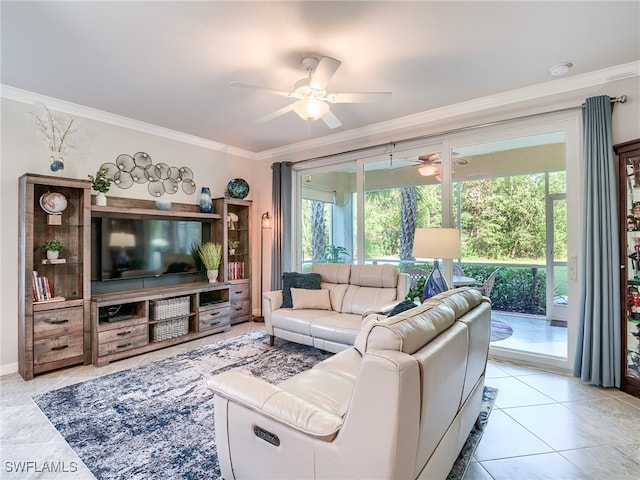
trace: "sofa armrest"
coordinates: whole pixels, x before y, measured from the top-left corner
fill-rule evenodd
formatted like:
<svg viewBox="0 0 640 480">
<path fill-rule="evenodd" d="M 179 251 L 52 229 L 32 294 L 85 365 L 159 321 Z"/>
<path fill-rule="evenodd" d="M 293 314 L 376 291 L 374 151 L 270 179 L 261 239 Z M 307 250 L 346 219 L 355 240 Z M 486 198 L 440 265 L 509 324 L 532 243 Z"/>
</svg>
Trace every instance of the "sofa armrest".
<svg viewBox="0 0 640 480">
<path fill-rule="evenodd" d="M 308 435 L 325 440 L 331 440 L 340 429 L 344 419 L 332 413 L 322 409 L 271 384 L 261 379 L 237 370 L 229 370 L 213 377 L 207 382 L 208 386 L 218 395 L 241 405 L 262 415 Z"/>
<path fill-rule="evenodd" d="M 371 307 L 366 310 L 362 315 L 362 320 L 364 320 L 367 316 L 372 314 L 383 315 L 388 315 L 393 309 L 397 305 L 404 300 L 398 300 L 388 304 Z"/>
<path fill-rule="evenodd" d="M 283 299 L 283 295 L 281 290 L 273 291 L 263 292 L 261 302 L 262 300 L 262 315 L 264 319 L 265 325 L 266 330 L 269 335 L 273 335 L 273 328 L 271 324 L 271 316 L 272 312 L 282 307 Z"/>
</svg>

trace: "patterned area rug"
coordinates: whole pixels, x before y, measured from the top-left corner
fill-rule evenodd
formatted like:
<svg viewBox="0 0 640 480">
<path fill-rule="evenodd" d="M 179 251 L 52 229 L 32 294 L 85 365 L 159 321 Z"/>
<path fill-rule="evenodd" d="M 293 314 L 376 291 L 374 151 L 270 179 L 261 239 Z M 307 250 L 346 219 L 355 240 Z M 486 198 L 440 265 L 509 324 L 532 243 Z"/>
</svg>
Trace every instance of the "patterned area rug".
<svg viewBox="0 0 640 480">
<path fill-rule="evenodd" d="M 268 338 L 264 333 L 256 332 L 192 350 L 163 360 L 66 387 L 33 397 L 35 402 L 97 479 L 218 479 L 220 475 L 214 436 L 213 395 L 205 381 L 213 375 L 232 368 L 242 368 L 272 383 L 278 383 L 312 366 L 331 355 L 310 347 L 277 340 L 274 348 L 268 347 Z M 480 436 L 473 446 L 463 448 L 471 451 L 463 466 L 464 454 L 459 458 L 453 470 L 464 472 Z"/>
</svg>

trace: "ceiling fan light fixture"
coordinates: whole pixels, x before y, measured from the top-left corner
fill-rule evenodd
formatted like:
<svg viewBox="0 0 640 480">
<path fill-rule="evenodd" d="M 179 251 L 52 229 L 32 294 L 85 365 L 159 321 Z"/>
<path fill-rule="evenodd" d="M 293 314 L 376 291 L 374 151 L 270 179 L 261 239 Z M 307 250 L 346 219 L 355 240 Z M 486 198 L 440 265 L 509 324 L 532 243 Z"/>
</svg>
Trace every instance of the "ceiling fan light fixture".
<svg viewBox="0 0 640 480">
<path fill-rule="evenodd" d="M 305 98 L 307 99 L 302 99 L 294 103 L 293 109 L 303 120 L 313 121 L 319 119 L 329 110 L 329 106 L 326 102 L 312 98 Z"/>
<path fill-rule="evenodd" d="M 421 176 L 431 176 L 435 175 L 440 174 L 440 169 L 434 165 L 433 165 L 429 163 L 425 163 L 417 169 Z"/>
</svg>

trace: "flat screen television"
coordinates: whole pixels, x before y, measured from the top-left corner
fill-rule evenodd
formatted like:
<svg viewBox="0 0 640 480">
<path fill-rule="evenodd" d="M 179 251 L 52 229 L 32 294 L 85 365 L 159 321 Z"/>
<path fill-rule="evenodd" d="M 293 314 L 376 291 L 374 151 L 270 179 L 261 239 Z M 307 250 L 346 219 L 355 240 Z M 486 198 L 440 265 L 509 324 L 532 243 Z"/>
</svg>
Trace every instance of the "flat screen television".
<svg viewBox="0 0 640 480">
<path fill-rule="evenodd" d="M 106 216 L 92 218 L 92 280 L 105 281 L 197 273 L 199 269 L 199 263 L 192 254 L 194 247 L 203 243 L 203 233 L 208 234 L 202 222 L 192 220 L 170 219 L 113 217 Z"/>
</svg>

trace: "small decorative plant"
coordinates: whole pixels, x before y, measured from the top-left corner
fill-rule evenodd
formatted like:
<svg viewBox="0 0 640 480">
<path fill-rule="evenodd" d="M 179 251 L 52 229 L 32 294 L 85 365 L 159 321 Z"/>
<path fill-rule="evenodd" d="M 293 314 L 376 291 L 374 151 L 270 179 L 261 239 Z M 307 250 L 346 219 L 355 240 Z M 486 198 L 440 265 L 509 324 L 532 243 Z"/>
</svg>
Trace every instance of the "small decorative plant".
<svg viewBox="0 0 640 480">
<path fill-rule="evenodd" d="M 109 191 L 112 180 L 107 177 L 108 170 L 106 168 L 102 168 L 97 171 L 96 176 L 89 174 L 88 177 L 92 183 L 92 187 L 96 192 L 105 193 Z"/>
<path fill-rule="evenodd" d="M 56 239 L 52 239 L 45 242 L 43 246 L 43 250 L 46 251 L 52 251 L 59 252 L 63 249 L 63 245 L 60 241 Z"/>
<path fill-rule="evenodd" d="M 207 270 L 217 270 L 220 264 L 222 256 L 222 244 L 218 243 L 209 242 L 205 242 L 198 247 L 198 254 L 204 266 Z"/>
<path fill-rule="evenodd" d="M 228 248 L 231 249 L 236 250 L 234 249 L 238 248 L 240 242 L 239 241 L 235 241 L 231 240 L 233 241 L 228 241 Z"/>
</svg>

